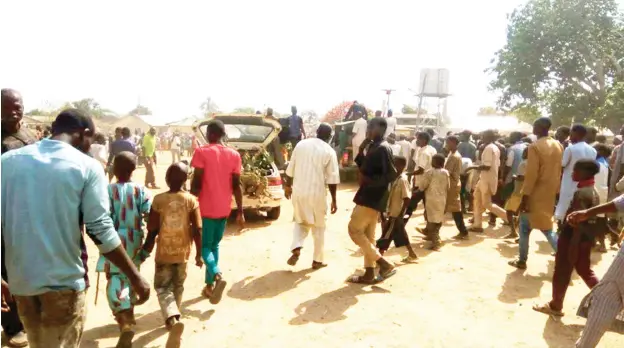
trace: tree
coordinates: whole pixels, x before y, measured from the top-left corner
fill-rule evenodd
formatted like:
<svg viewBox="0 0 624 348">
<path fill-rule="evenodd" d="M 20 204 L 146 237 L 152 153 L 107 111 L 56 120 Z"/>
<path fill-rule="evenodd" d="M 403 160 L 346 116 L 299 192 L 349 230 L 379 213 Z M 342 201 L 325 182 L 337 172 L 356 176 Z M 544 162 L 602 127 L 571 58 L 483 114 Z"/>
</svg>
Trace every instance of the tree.
<svg viewBox="0 0 624 348">
<path fill-rule="evenodd" d="M 249 114 L 254 114 L 256 113 L 256 109 L 252 107 L 238 107 L 233 110 L 232 113 Z"/>
<path fill-rule="evenodd" d="M 484 107 L 482 107 L 478 110 L 477 115 L 482 116 L 494 116 L 502 114 L 494 107 L 488 106 Z"/>
<path fill-rule="evenodd" d="M 50 116 L 52 111 L 48 110 L 37 109 L 33 109 L 25 113 L 24 114 L 24 115 L 29 116 Z"/>
<path fill-rule="evenodd" d="M 418 109 L 418 107 L 411 106 L 406 104 L 403 104 L 402 111 L 403 114 L 419 114 Z M 420 110 L 420 114 L 428 114 L 427 110 L 426 110 L 422 108 Z"/>
<path fill-rule="evenodd" d="M 71 103 L 67 103 L 60 109 L 73 108 L 78 109 L 95 118 L 100 118 L 108 115 L 114 112 L 110 111 L 112 110 L 102 108 L 98 102 L 91 98 L 85 98 Z"/>
<path fill-rule="evenodd" d="M 131 110 L 128 114 L 133 115 L 152 115 L 152 113 L 150 109 L 148 107 L 138 104 L 135 108 Z"/>
<path fill-rule="evenodd" d="M 215 102 L 213 101 L 211 97 L 207 97 L 205 101 L 200 105 L 200 108 L 204 117 L 208 117 L 213 114 L 218 113 L 220 112 L 219 108 Z"/>
<path fill-rule="evenodd" d="M 341 121 L 348 111 L 350 107 L 353 103 L 352 101 L 343 101 L 328 111 L 322 118 L 323 122 L 326 122 L 332 124 Z"/>
<path fill-rule="evenodd" d="M 489 87 L 499 93 L 498 107 L 512 112 L 522 110 L 519 114 L 532 118 L 538 109 L 550 115 L 555 125 L 594 121 L 595 125 L 615 130 L 621 121 L 604 111 L 607 101 L 616 105 L 620 104 L 617 84 L 624 80 L 624 14 L 619 11 L 615 0 L 531 0 L 526 4 L 516 9 L 509 17 L 507 44 L 496 53 L 489 71 L 495 76 Z"/>
</svg>

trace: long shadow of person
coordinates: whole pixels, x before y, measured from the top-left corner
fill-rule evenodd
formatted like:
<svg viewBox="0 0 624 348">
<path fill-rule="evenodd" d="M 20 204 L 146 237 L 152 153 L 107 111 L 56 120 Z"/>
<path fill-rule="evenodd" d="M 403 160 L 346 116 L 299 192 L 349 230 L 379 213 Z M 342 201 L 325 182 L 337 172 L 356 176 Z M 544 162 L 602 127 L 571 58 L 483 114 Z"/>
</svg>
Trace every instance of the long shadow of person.
<svg viewBox="0 0 624 348">
<path fill-rule="evenodd" d="M 501 287 L 501 291 L 498 296 L 499 301 L 505 303 L 516 303 L 521 299 L 539 298 L 541 289 L 545 282 L 552 279 L 552 270 L 554 267 L 554 261 L 549 261 L 548 271 L 540 274 L 536 276 L 525 273 L 525 270 L 516 269 L 508 274 L 507 275 L 505 281 Z"/>
<path fill-rule="evenodd" d="M 228 292 L 228 296 L 237 299 L 249 301 L 260 298 L 271 298 L 295 288 L 302 282 L 310 278 L 309 273 L 314 272 L 311 268 L 296 272 L 284 270 L 273 271 L 250 281 L 253 277 L 249 276 L 234 284 Z"/>
<path fill-rule="evenodd" d="M 135 332 L 138 337 L 133 342 L 133 346 L 138 347 L 146 347 L 148 343 L 153 341 L 164 335 L 168 332 L 165 328 L 161 310 L 157 310 L 143 315 L 136 315 L 137 324 L 135 327 Z M 99 340 L 103 339 L 119 337 L 119 328 L 117 324 L 110 324 L 103 326 L 94 328 L 84 331 L 80 348 L 96 348 L 100 347 Z M 182 317 L 186 317 L 190 316 L 202 321 L 208 321 L 215 311 L 213 309 L 203 312 L 196 310 L 190 310 L 186 307 L 195 304 L 204 299 L 201 296 L 196 298 L 187 300 L 182 303 Z"/>
<path fill-rule="evenodd" d="M 343 313 L 358 302 L 357 296 L 374 293 L 389 293 L 390 291 L 373 285 L 368 291 L 364 286 L 357 284 L 347 283 L 347 285 L 331 292 L 325 293 L 314 299 L 305 302 L 298 305 L 295 310 L 297 316 L 289 321 L 289 325 L 303 325 L 311 322 L 325 324 L 346 319 L 348 317 Z"/>
<path fill-rule="evenodd" d="M 555 348 L 564 347 L 573 347 L 580 334 L 584 327 L 583 325 L 573 324 L 567 325 L 562 322 L 560 318 L 553 318 L 551 315 L 546 322 L 543 333 L 543 337 L 549 347 Z"/>
</svg>

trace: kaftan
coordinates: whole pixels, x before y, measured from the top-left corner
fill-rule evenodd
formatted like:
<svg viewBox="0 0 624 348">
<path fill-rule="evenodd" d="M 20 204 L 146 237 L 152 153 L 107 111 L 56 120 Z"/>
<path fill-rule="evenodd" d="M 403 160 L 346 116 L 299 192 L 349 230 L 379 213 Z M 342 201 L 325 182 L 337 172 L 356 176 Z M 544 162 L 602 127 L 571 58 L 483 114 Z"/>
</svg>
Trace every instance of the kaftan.
<svg viewBox="0 0 624 348">
<path fill-rule="evenodd" d="M 423 174 L 423 177 L 419 189 L 425 191 L 425 195 L 426 203 L 425 207 L 427 215 L 427 221 L 430 223 L 442 223 L 444 219 L 447 195 L 449 188 L 449 172 L 445 169 L 436 169 L 432 168 Z"/>
</svg>

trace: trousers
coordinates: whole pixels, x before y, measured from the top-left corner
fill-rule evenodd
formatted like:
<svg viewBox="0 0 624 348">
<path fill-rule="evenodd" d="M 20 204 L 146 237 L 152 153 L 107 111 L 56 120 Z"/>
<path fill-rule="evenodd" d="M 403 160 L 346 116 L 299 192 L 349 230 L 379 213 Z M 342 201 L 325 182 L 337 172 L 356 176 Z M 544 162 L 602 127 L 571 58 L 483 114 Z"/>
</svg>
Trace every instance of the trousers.
<svg viewBox="0 0 624 348">
<path fill-rule="evenodd" d="M 156 264 L 154 280 L 154 287 L 156 292 L 163 317 L 165 321 L 171 317 L 180 316 L 180 311 L 184 289 L 184 285 L 187 275 L 187 263 L 177 263 L 175 264 Z"/>
<path fill-rule="evenodd" d="M 86 316 L 86 310 L 85 303 L 86 291 L 63 290 L 59 291 L 52 291 L 33 296 L 15 296 L 20 317 L 23 322 L 27 335 L 29 347 L 34 348 L 75 348 L 79 347 L 83 332 Z"/>
<path fill-rule="evenodd" d="M 324 227 L 313 226 L 301 224 L 295 222 L 293 230 L 293 238 L 291 247 L 291 251 L 297 249 L 302 248 L 305 241 L 311 230 L 314 242 L 313 261 L 320 262 L 322 263 L 324 260 L 324 239 L 326 228 Z"/>
<path fill-rule="evenodd" d="M 364 268 L 374 268 L 377 260 L 382 256 L 375 247 L 375 231 L 379 216 L 379 212 L 371 208 L 365 207 L 357 204 L 352 213 L 348 227 L 350 237 L 354 243 L 360 247 L 364 255 Z"/>
<path fill-rule="evenodd" d="M 24 330 L 24 327 L 19 317 L 16 301 L 12 301 L 7 303 L 10 307 L 10 312 L 1 312 L 1 322 L 2 328 L 6 336 L 11 337 L 15 335 Z M 8 277 L 4 259 L 5 257 L 4 243 L 2 239 L 1 245 L 2 251 L 0 255 L 1 259 L 1 273 L 2 279 L 8 282 Z"/>
<path fill-rule="evenodd" d="M 528 258 L 529 246 L 529 237 L 532 230 L 530 225 L 529 218 L 528 214 L 522 213 L 519 217 L 519 261 L 526 262 Z M 557 245 L 558 239 L 557 234 L 551 229 L 546 231 L 542 231 L 555 252 L 559 249 Z"/>
<path fill-rule="evenodd" d="M 482 215 L 485 210 L 488 210 L 504 221 L 507 221 L 506 211 L 502 208 L 492 202 L 492 195 L 485 183 L 478 182 L 473 196 L 474 204 L 474 226 L 477 227 L 482 228 Z"/>
<path fill-rule="evenodd" d="M 221 273 L 218 266 L 219 260 L 219 246 L 224 234 L 226 223 L 226 218 L 214 219 L 204 217 L 202 220 L 202 257 L 206 266 L 205 283 L 211 286 L 214 282 L 215 275 Z"/>
<path fill-rule="evenodd" d="M 423 202 L 423 206 L 426 206 L 426 202 L 425 193 L 424 191 L 417 190 L 413 192 L 406 210 L 405 212 L 404 219 L 404 224 L 407 224 L 413 213 L 417 208 L 418 204 L 422 201 Z M 424 214 L 425 220 L 427 220 L 426 214 L 426 210 Z"/>
<path fill-rule="evenodd" d="M 145 160 L 145 166 L 146 170 L 145 183 L 146 186 L 151 185 L 149 184 L 155 185 L 155 175 L 154 168 L 155 164 L 153 158 L 150 158 L 146 157 Z"/>
<path fill-rule="evenodd" d="M 403 218 L 399 217 L 389 217 L 388 220 L 384 226 L 383 232 L 381 238 L 377 240 L 376 245 L 378 249 L 384 251 L 389 249 L 391 242 L 394 242 L 395 248 L 398 248 L 409 245 L 410 241 L 406 232 L 404 223 Z"/>
</svg>

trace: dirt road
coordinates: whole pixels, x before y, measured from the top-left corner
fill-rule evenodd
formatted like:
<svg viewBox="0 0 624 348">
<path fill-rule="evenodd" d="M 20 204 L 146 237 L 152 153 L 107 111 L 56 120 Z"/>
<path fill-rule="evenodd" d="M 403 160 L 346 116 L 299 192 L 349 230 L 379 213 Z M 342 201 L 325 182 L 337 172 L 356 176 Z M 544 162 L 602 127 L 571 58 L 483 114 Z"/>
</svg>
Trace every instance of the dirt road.
<svg viewBox="0 0 624 348">
<path fill-rule="evenodd" d="M 579 302 L 588 290 L 576 274 L 565 301 L 566 316 L 559 321 L 531 310 L 532 304 L 549 300 L 554 262 L 549 245 L 540 233 L 533 233 L 528 269 L 520 272 L 506 263 L 517 254 L 517 247 L 500 239 L 508 231 L 503 227 L 489 229 L 483 235 L 471 234 L 470 241 L 449 241 L 456 232 L 451 220 L 442 228 L 442 236 L 446 243 L 440 252 L 429 252 L 423 248 L 424 243 L 413 228 L 423 222 L 420 214 L 407 225 L 414 247 L 421 258 L 419 263 L 399 266 L 398 274 L 379 286 L 348 285 L 344 282 L 347 277 L 362 268 L 363 260 L 357 248 L 349 238 L 346 228 L 350 214 L 355 186 L 342 186 L 338 195 L 339 212 L 329 218 L 326 239 L 326 257 L 329 267 L 318 271 L 310 271 L 312 240 L 308 243 L 297 266 L 289 267 L 286 263 L 290 248 L 292 208 L 289 202 L 284 202 L 280 220 L 269 223 L 260 217 L 248 216 L 248 229 L 239 234 L 229 229 L 221 245 L 221 268 L 229 284 L 222 302 L 215 307 L 200 297 L 204 276 L 203 270 L 189 264 L 183 313 L 186 326 L 183 347 L 480 347 L 572 347 L 584 325 L 584 319 L 574 316 Z M 89 249 L 90 278 L 93 284 L 89 292 L 88 317 L 82 347 L 113 347 L 119 334 L 105 298 L 105 280 L 101 278 L 98 304 L 94 306 L 97 250 L 91 243 Z M 152 298 L 144 305 L 137 308 L 138 333 L 135 339 L 135 347 L 163 347 L 167 335 L 156 298 L 153 292 Z M 614 250 L 605 254 L 593 253 L 593 261 L 598 275 L 602 276 L 615 254 Z M 602 347 L 624 347 L 624 336 L 608 332 L 602 340 Z M 141 272 L 151 281 L 154 273 L 153 258 L 143 265 Z M 401 258 L 392 248 L 387 254 L 392 261 L 399 263 Z M 164 188 L 164 167 L 158 169 L 158 183 Z M 143 182 L 144 169 L 135 172 L 135 181 Z"/>
</svg>

